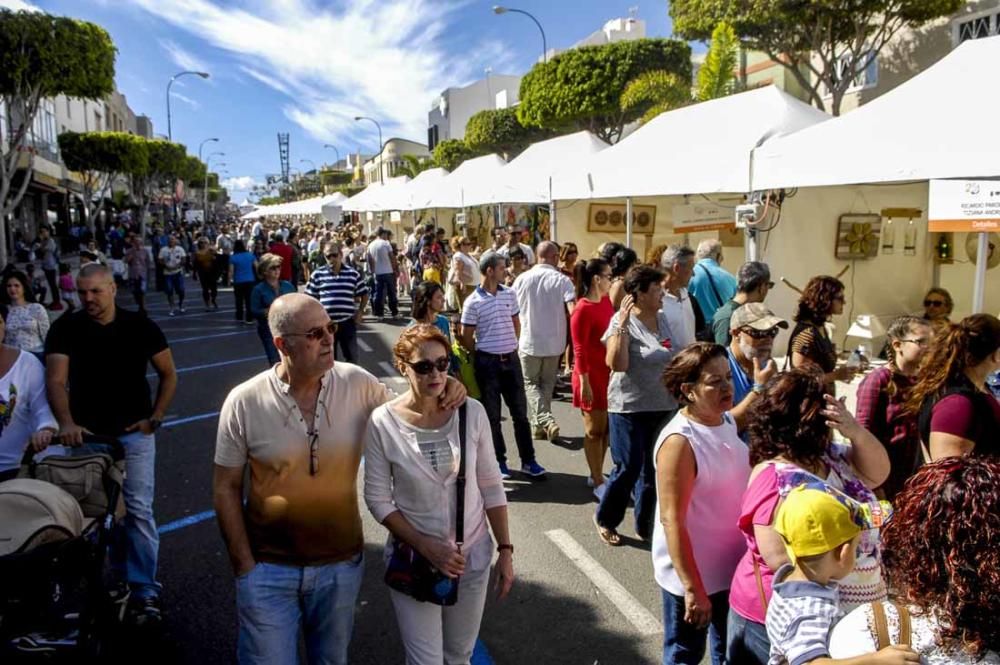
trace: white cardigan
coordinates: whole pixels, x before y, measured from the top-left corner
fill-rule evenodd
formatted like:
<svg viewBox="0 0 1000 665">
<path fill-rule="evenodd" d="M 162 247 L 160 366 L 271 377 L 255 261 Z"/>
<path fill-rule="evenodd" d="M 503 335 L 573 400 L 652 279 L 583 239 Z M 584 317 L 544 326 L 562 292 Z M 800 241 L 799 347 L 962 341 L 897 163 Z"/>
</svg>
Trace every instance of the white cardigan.
<svg viewBox="0 0 1000 665">
<path fill-rule="evenodd" d="M 446 425 L 454 462 L 452 471 L 443 481 L 420 452 L 413 427 L 393 412 L 387 403 L 373 410 L 366 435 L 364 468 L 365 476 L 364 497 L 370 512 L 381 524 L 388 515 L 398 510 L 416 530 L 424 534 L 455 542 L 456 484 L 459 461 L 458 411 Z M 467 402 L 466 482 L 464 523 L 465 527 L 464 549 L 468 549 L 482 538 L 488 537 L 486 509 L 506 505 L 506 497 L 492 442 L 490 426 L 485 410 L 479 402 L 470 398 Z"/>
</svg>

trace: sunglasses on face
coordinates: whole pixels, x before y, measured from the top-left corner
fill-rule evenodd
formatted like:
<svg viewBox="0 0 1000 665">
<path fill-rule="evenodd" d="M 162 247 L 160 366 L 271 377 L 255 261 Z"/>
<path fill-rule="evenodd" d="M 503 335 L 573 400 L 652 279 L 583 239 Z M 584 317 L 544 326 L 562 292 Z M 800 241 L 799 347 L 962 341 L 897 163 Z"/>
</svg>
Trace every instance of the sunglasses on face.
<svg viewBox="0 0 1000 665">
<path fill-rule="evenodd" d="M 924 307 L 932 307 L 930 306 L 939 307 L 944 306 L 945 302 L 941 300 L 926 300 L 922 303 Z"/>
<path fill-rule="evenodd" d="M 340 252 L 331 252 L 333 253 L 328 253 L 324 256 L 328 259 L 336 258 L 340 256 Z"/>
<path fill-rule="evenodd" d="M 760 340 L 761 339 L 772 339 L 778 335 L 778 328 L 773 328 L 766 330 L 758 330 L 747 328 L 745 328 L 740 331 L 754 339 Z"/>
<path fill-rule="evenodd" d="M 441 373 L 447 372 L 450 367 L 450 360 L 446 357 L 442 357 L 435 361 L 423 360 L 415 362 L 405 362 L 405 364 L 412 368 L 415 373 L 419 375 L 429 375 L 435 370 Z"/>
<path fill-rule="evenodd" d="M 323 339 L 326 334 L 335 335 L 338 327 L 336 322 L 331 321 L 324 325 L 311 329 L 303 333 L 287 333 L 281 336 L 302 336 L 315 341 L 319 341 Z"/>
</svg>

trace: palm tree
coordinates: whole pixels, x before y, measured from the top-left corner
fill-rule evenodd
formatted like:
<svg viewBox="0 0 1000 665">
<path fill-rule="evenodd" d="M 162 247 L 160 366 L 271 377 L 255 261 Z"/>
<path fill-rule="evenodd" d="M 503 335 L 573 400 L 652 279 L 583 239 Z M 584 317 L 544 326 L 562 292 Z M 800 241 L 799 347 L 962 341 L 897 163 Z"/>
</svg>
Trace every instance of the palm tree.
<svg viewBox="0 0 1000 665">
<path fill-rule="evenodd" d="M 404 154 L 402 157 L 405 163 L 397 171 L 397 176 L 407 176 L 414 179 L 418 174 L 433 167 L 434 166 L 433 159 L 419 157 L 409 154 Z"/>
<path fill-rule="evenodd" d="M 723 21 L 718 24 L 712 32 L 711 43 L 704 62 L 698 72 L 697 79 L 697 87 L 695 95 L 698 101 L 705 101 L 729 95 L 736 91 L 736 78 L 735 71 L 737 64 L 737 57 L 740 44 L 735 31 L 732 26 Z"/>
</svg>

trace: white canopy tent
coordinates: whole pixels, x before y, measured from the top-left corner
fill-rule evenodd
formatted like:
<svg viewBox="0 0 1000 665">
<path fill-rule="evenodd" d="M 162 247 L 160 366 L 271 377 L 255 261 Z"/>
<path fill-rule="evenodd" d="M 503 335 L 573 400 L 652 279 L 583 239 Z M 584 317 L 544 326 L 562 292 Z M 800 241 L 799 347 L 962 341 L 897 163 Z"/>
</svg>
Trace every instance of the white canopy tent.
<svg viewBox="0 0 1000 665">
<path fill-rule="evenodd" d="M 375 198 L 384 186 L 381 182 L 376 181 L 368 185 L 365 189 L 346 200 L 343 204 L 343 210 L 347 212 L 363 212 L 371 209 L 369 206 L 374 204 Z"/>
<path fill-rule="evenodd" d="M 564 165 L 576 164 L 609 147 L 606 143 L 588 131 L 573 133 L 533 144 L 502 168 L 499 178 L 485 183 L 474 183 L 465 192 L 465 205 L 509 203 L 524 203 L 547 204 L 551 201 L 551 178 L 555 170 Z"/>
<path fill-rule="evenodd" d="M 407 187 L 411 180 L 408 176 L 397 176 L 387 180 L 383 186 L 368 204 L 368 210 L 379 212 L 393 210 L 400 210 L 398 203 L 403 196 Z"/>
<path fill-rule="evenodd" d="M 502 168 L 508 163 L 496 153 L 464 161 L 456 170 L 440 180 L 437 187 L 430 188 L 426 195 L 422 194 L 419 198 L 413 198 L 411 202 L 415 209 L 438 208 L 462 208 L 472 204 L 465 201 L 465 191 L 480 191 L 484 188 L 496 187 Z"/>
<path fill-rule="evenodd" d="M 908 181 L 947 178 L 968 178 L 1000 176 L 1000 134 L 994 131 L 1000 100 L 1000 87 L 989 83 L 997 78 L 1000 55 L 1000 36 L 965 41 L 934 65 L 885 94 L 844 115 L 784 137 L 769 141 L 754 152 L 754 189 L 762 189 Z"/>
<path fill-rule="evenodd" d="M 265 217 L 292 216 L 317 216 L 323 214 L 323 207 L 330 203 L 341 202 L 345 199 L 339 192 L 333 194 L 296 201 L 260 207 L 242 216 L 242 219 L 255 219 Z"/>
<path fill-rule="evenodd" d="M 433 168 L 421 172 L 414 178 L 408 182 L 406 186 L 395 191 L 391 200 L 386 202 L 389 210 L 411 211 L 422 208 L 414 202 L 429 200 L 442 184 L 443 180 L 449 175 L 448 170 L 441 168 Z"/>
<path fill-rule="evenodd" d="M 328 197 L 329 200 L 325 201 L 321 207 L 321 213 L 325 220 L 332 223 L 340 222 L 343 214 L 343 205 L 347 198 L 344 194 L 337 192 Z"/>
<path fill-rule="evenodd" d="M 553 177 L 553 199 L 615 198 L 713 193 L 741 193 L 750 191 L 750 161 L 753 148 L 771 137 L 796 131 L 827 119 L 828 115 L 792 97 L 773 86 L 763 88 L 697 104 L 661 114 L 617 144 L 598 153 L 583 162 L 558 171 Z"/>
</svg>

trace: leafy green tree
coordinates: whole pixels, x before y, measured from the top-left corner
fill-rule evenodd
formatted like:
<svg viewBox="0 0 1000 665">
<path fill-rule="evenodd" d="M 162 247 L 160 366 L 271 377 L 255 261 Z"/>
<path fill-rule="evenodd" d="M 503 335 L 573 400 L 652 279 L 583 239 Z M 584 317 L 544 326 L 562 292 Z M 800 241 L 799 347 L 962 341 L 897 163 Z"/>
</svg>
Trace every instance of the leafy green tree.
<svg viewBox="0 0 1000 665">
<path fill-rule="evenodd" d="M 934 19 L 952 14 L 965 4 L 965 0 L 815 0 L 811 2 L 788 2 L 784 0 L 671 0 L 669 8 L 675 32 L 686 39 L 707 39 L 719 21 L 729 21 L 745 47 L 766 53 L 771 59 L 787 69 L 817 107 L 838 116 L 844 96 L 856 78 L 864 72 L 872 60 L 901 29 L 918 27 Z M 824 99 L 824 91 L 830 92 L 829 104 Z"/>
<path fill-rule="evenodd" d="M 1 10 L 0 15 L 0 102 L 6 110 L 5 142 L 0 150 L 0 264 L 7 262 L 5 219 L 21 201 L 31 178 L 23 177 L 15 192 L 11 189 L 16 172 L 21 169 L 29 175 L 34 167 L 35 152 L 30 133 L 42 100 L 64 94 L 70 97 L 84 99 L 101 99 L 114 90 L 114 66 L 116 49 L 108 33 L 102 28 L 92 23 L 35 12 Z"/>
<path fill-rule="evenodd" d="M 405 154 L 401 156 L 405 163 L 399 168 L 396 174 L 398 176 L 407 176 L 414 179 L 420 173 L 435 166 L 433 158 L 421 158 L 411 154 Z"/>
<path fill-rule="evenodd" d="M 128 174 L 133 197 L 139 209 L 139 218 L 143 236 L 145 236 L 145 224 L 149 205 L 153 198 L 165 194 L 173 196 L 174 181 L 185 175 L 191 175 L 192 164 L 188 161 L 185 146 L 160 139 L 148 139 L 134 135 L 134 139 L 146 158 L 140 167 Z"/>
<path fill-rule="evenodd" d="M 508 160 L 516 156 L 532 143 L 552 137 L 553 132 L 533 127 L 524 127 L 518 119 L 516 108 L 489 109 L 478 112 L 469 119 L 466 126 L 464 141 L 471 150 L 484 154 L 500 153 Z"/>
<path fill-rule="evenodd" d="M 448 139 L 438 143 L 433 150 L 434 165 L 444 168 L 449 171 L 452 171 L 460 165 L 464 161 L 482 154 L 471 149 L 463 140 L 455 139 Z"/>
<path fill-rule="evenodd" d="M 726 96 L 735 91 L 737 59 L 740 46 L 739 40 L 733 27 L 727 21 L 720 21 L 713 30 L 710 45 L 704 61 L 697 74 L 696 97 L 698 101 L 706 101 Z"/>
<path fill-rule="evenodd" d="M 691 81 L 690 47 L 680 40 L 658 38 L 619 42 L 598 46 L 585 46 L 560 53 L 547 62 L 537 64 L 522 78 L 517 118 L 523 126 L 541 128 L 562 132 L 587 129 L 611 144 L 620 139 L 625 124 L 641 118 L 648 109 L 646 103 L 630 108 L 622 108 L 621 98 L 628 84 L 645 72 L 662 71 L 676 75 L 680 80 Z"/>
<path fill-rule="evenodd" d="M 103 210 L 113 184 L 121 176 L 142 167 L 144 155 L 130 134 L 119 132 L 66 132 L 58 136 L 58 143 L 63 161 L 67 168 L 79 174 L 83 191 L 83 199 L 87 225 L 92 228 L 96 219 Z"/>
</svg>

